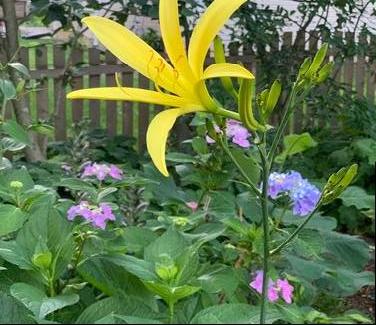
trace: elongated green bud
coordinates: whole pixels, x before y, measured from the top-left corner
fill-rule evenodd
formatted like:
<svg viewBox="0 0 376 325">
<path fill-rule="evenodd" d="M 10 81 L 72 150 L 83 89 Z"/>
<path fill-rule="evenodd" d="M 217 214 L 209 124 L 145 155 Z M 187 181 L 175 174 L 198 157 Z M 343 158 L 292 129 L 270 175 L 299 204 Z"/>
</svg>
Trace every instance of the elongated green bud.
<svg viewBox="0 0 376 325">
<path fill-rule="evenodd" d="M 316 80 L 317 83 L 321 83 L 325 81 L 329 76 L 332 72 L 334 66 L 334 62 L 329 62 L 322 67 L 318 73 L 318 76 Z"/>
<path fill-rule="evenodd" d="M 241 83 L 239 94 L 238 109 L 241 120 L 244 125 L 249 129 L 255 131 L 259 130 L 261 131 L 265 131 L 266 127 L 258 122 L 255 118 L 253 114 L 252 104 L 253 90 L 253 86 L 254 80 L 248 80 L 244 79 Z"/>
<path fill-rule="evenodd" d="M 219 37 L 216 37 L 214 41 L 214 54 L 215 62 L 218 63 L 226 63 L 226 61 L 223 43 Z M 220 80 L 225 90 L 232 96 L 237 99 L 238 98 L 238 94 L 234 87 L 233 83 L 230 77 L 221 77 Z"/>
<path fill-rule="evenodd" d="M 298 74 L 298 80 L 302 79 L 308 70 L 312 62 L 311 58 L 306 58 L 300 67 Z"/>
<path fill-rule="evenodd" d="M 315 75 L 324 61 L 325 58 L 327 53 L 328 48 L 328 44 L 326 43 L 324 43 L 318 51 L 315 56 L 307 72 L 306 73 L 306 77 L 310 78 Z"/>
<path fill-rule="evenodd" d="M 357 163 L 350 166 L 350 167 L 341 169 L 336 173 L 330 176 L 327 183 L 324 188 L 322 196 L 322 200 L 323 204 L 329 203 L 338 197 L 350 184 L 357 174 L 358 167 Z"/>
<path fill-rule="evenodd" d="M 217 142 L 218 138 L 218 135 L 215 129 L 212 121 L 208 120 L 206 120 L 206 125 L 207 133 L 209 137 Z"/>
<path fill-rule="evenodd" d="M 281 92 L 281 84 L 279 80 L 275 80 L 270 89 L 267 100 L 265 106 L 264 114 L 264 118 L 267 119 L 270 115 L 274 109 L 278 102 Z"/>
</svg>

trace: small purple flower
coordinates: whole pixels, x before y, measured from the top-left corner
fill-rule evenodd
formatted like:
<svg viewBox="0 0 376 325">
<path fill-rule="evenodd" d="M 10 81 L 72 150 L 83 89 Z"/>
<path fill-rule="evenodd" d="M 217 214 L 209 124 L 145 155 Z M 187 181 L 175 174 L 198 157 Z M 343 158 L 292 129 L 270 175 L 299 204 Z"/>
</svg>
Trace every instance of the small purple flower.
<svg viewBox="0 0 376 325">
<path fill-rule="evenodd" d="M 186 206 L 190 208 L 193 212 L 197 210 L 198 206 L 198 202 L 192 201 L 188 202 L 186 202 Z"/>
<path fill-rule="evenodd" d="M 98 206 L 91 206 L 87 201 L 83 201 L 78 205 L 73 206 L 67 211 L 67 216 L 68 220 L 72 221 L 76 216 L 82 216 L 86 220 L 92 223 L 92 225 L 98 228 L 105 229 L 107 220 L 115 221 L 115 217 L 110 206 L 106 203 L 102 203 Z"/>
<path fill-rule="evenodd" d="M 275 282 L 268 278 L 268 284 L 267 297 L 270 302 L 274 302 L 281 298 L 287 303 L 290 304 L 292 300 L 294 288 L 293 286 L 289 284 L 288 280 L 281 279 L 277 279 Z M 250 287 L 256 290 L 260 294 L 262 294 L 263 282 L 263 271 L 257 271 L 254 280 L 250 283 Z"/>
<path fill-rule="evenodd" d="M 293 207 L 293 215 L 304 216 L 312 212 L 315 208 L 320 198 L 320 191 L 313 185 L 301 176 L 301 174 L 295 171 L 291 171 L 288 173 L 277 173 L 275 172 L 270 174 L 269 181 L 268 193 L 271 198 L 276 199 L 280 193 L 287 193 L 292 201 Z"/>
<path fill-rule="evenodd" d="M 227 120 L 226 125 L 226 135 L 233 143 L 238 145 L 244 148 L 248 148 L 252 145 L 251 144 L 248 139 L 251 135 L 245 127 L 243 127 L 241 123 L 235 120 L 229 119 L 231 120 Z M 213 139 L 208 136 L 206 136 L 206 140 L 208 144 L 216 143 Z M 217 133 L 221 132 L 219 128 L 216 124 L 214 127 Z"/>
<path fill-rule="evenodd" d="M 121 169 L 114 165 L 109 166 L 105 164 L 90 163 L 85 166 L 81 176 L 82 178 L 94 176 L 100 181 L 102 181 L 108 176 L 112 178 L 117 180 L 121 180 L 122 178 L 123 173 Z"/>
<path fill-rule="evenodd" d="M 276 286 L 278 289 L 280 293 L 282 298 L 286 303 L 291 304 L 292 302 L 292 300 L 294 288 L 293 286 L 289 284 L 288 280 L 278 279 L 276 282 Z"/>
</svg>

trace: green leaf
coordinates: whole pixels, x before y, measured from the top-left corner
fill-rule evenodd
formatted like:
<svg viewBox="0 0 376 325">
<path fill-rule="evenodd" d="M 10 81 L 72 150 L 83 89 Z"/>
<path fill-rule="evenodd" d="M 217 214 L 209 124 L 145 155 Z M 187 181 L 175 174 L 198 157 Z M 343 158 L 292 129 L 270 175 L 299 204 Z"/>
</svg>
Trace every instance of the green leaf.
<svg viewBox="0 0 376 325">
<path fill-rule="evenodd" d="M 276 161 L 277 163 L 281 163 L 288 157 L 305 151 L 313 147 L 317 146 L 317 143 L 311 136 L 308 132 L 304 132 L 306 133 L 298 134 L 291 134 L 284 137 L 283 141 L 284 145 L 284 149 L 282 153 L 276 157 Z"/>
<path fill-rule="evenodd" d="M 31 146 L 31 142 L 28 135 L 27 131 L 19 124 L 14 120 L 8 120 L 2 124 L 2 128 L 4 132 L 17 141 L 26 145 Z"/>
<path fill-rule="evenodd" d="M 3 149 L 5 151 L 10 151 L 14 152 L 17 151 L 24 149 L 26 145 L 12 138 L 8 137 L 3 137 L 0 141 L 0 145 Z"/>
<path fill-rule="evenodd" d="M 321 215 L 317 213 L 314 217 L 313 216 L 305 226 L 306 229 L 330 230 L 331 230 L 335 229 L 337 225 L 337 221 L 335 218 L 326 216 L 321 216 Z M 299 225 L 304 221 L 303 219 L 293 215 L 291 211 L 286 211 L 283 217 L 282 221 L 284 225 L 294 225 L 298 226 Z M 277 209 L 279 210 L 276 210 L 276 214 L 280 213 L 281 209 Z"/>
<path fill-rule="evenodd" d="M 91 324 L 109 315 L 120 315 L 138 317 L 143 318 L 148 317 L 146 318 L 158 319 L 158 314 L 143 303 L 143 301 L 139 298 L 131 296 L 122 296 L 120 297 L 112 297 L 106 298 L 94 303 L 85 309 L 82 313 L 77 319 L 76 324 Z"/>
<path fill-rule="evenodd" d="M 14 63 L 9 63 L 8 66 L 9 66 L 16 70 L 25 76 L 30 78 L 30 75 L 28 70 L 27 67 L 20 63 L 16 62 Z"/>
<path fill-rule="evenodd" d="M 17 94 L 16 89 L 12 82 L 11 82 L 8 80 L 0 78 L 0 90 L 6 100 L 10 100 L 15 98 Z"/>
<path fill-rule="evenodd" d="M 128 255 L 121 255 L 117 256 L 109 256 L 104 259 L 107 260 L 125 269 L 125 270 L 143 280 L 150 281 L 157 280 L 158 278 L 154 271 L 154 264 L 132 256 Z"/>
<path fill-rule="evenodd" d="M 184 298 L 192 295 L 199 291 L 202 287 L 198 287 L 186 285 L 175 287 L 170 287 L 169 285 L 152 281 L 148 281 L 143 283 L 149 290 L 158 295 L 167 303 L 175 303 L 180 300 Z"/>
<path fill-rule="evenodd" d="M 220 191 L 215 191 L 217 192 L 213 192 L 210 194 L 211 200 L 209 206 L 209 213 L 214 216 L 217 220 L 220 220 L 224 218 L 233 217 L 236 212 L 236 210 L 234 194 L 230 192 Z"/>
<path fill-rule="evenodd" d="M 188 154 L 175 152 L 171 152 L 166 155 L 166 160 L 169 161 L 177 163 L 194 163 L 198 160 L 197 159 Z"/>
<path fill-rule="evenodd" d="M 152 242 L 158 238 L 157 234 L 150 230 L 146 228 L 137 227 L 133 226 L 129 226 L 124 229 L 124 233 L 123 235 L 125 243 L 126 243 L 127 251 L 137 253 L 143 253 L 144 248 Z"/>
<path fill-rule="evenodd" d="M 40 122 L 39 122 L 29 126 L 28 129 L 37 133 L 51 137 L 53 137 L 55 129 L 54 127 L 48 124 Z"/>
<path fill-rule="evenodd" d="M 357 174 L 358 166 L 356 163 L 347 168 L 342 168 L 336 173 L 331 175 L 328 180 L 326 185 L 324 187 L 322 195 L 322 199 L 323 204 L 328 204 L 339 196 L 350 184 L 356 175 Z"/>
<path fill-rule="evenodd" d="M 232 303 L 228 304 L 224 304 L 220 305 L 212 306 L 203 310 L 196 314 L 194 318 L 191 320 L 191 324 L 259 324 L 260 312 L 259 307 L 249 305 L 247 304 Z M 266 316 L 266 323 L 272 323 L 279 319 L 280 314 L 269 304 L 268 309 Z"/>
<path fill-rule="evenodd" d="M 42 320 L 49 314 L 55 311 L 71 305 L 76 304 L 79 300 L 79 296 L 75 294 L 65 295 L 61 295 L 53 297 L 47 297 L 44 292 L 37 288 L 32 286 L 25 283 L 16 283 L 11 286 L 10 293 L 11 291 L 12 296 L 24 304 L 38 319 Z"/>
<path fill-rule="evenodd" d="M 261 171 L 261 169 L 259 165 L 255 159 L 251 156 L 249 156 L 242 150 L 238 148 L 230 148 L 230 150 L 233 156 L 237 162 L 245 172 L 250 180 L 255 184 L 255 185 L 259 183 Z"/>
<path fill-rule="evenodd" d="M 18 208 L 12 205 L 4 204 L 0 204 L 0 237 L 16 231 L 21 228 L 26 219 L 26 216 L 24 212 L 23 212 Z"/>
<path fill-rule="evenodd" d="M 116 319 L 118 319 L 126 323 L 127 324 L 165 324 L 155 319 L 148 319 L 139 317 L 131 316 L 114 315 L 112 316 Z"/>
<path fill-rule="evenodd" d="M 14 241 L 0 241 L 0 257 L 12 264 L 16 265 L 21 269 L 32 270 L 33 266 L 25 251 L 23 251 L 21 247 Z"/>
<path fill-rule="evenodd" d="M 17 300 L 3 292 L 0 291 L 0 324 L 31 324 L 33 323 L 29 314 L 28 310 L 20 303 Z"/>
<path fill-rule="evenodd" d="M 338 264 L 345 265 L 347 269 L 358 271 L 362 271 L 369 259 L 369 247 L 367 243 L 363 240 L 356 236 L 352 236 L 335 232 L 321 232 L 325 245 L 326 250 L 326 254 L 328 257 L 335 258 Z"/>
<path fill-rule="evenodd" d="M 340 196 L 340 198 L 345 206 L 354 206 L 358 209 L 374 209 L 375 205 L 375 198 L 374 196 L 367 193 L 363 188 L 356 186 L 349 186 Z"/>
<path fill-rule="evenodd" d="M 202 155 L 208 154 L 209 152 L 208 146 L 206 142 L 203 138 L 199 137 L 196 137 L 192 139 L 192 146 L 195 152 Z"/>
<path fill-rule="evenodd" d="M 247 192 L 243 192 L 236 197 L 236 202 L 239 208 L 241 208 L 243 212 L 247 219 L 248 220 L 253 222 L 260 223 L 262 219 L 262 214 L 261 205 L 259 201 L 253 193 Z"/>
<path fill-rule="evenodd" d="M 118 189 L 114 187 L 109 187 L 103 190 L 98 193 L 97 200 L 98 202 L 102 202 L 103 199 L 107 196 L 113 193 L 115 193 Z"/>
<path fill-rule="evenodd" d="M 74 191 L 87 192 L 92 196 L 96 194 L 96 190 L 94 186 L 88 182 L 86 181 L 75 178 L 65 178 L 67 179 L 63 179 L 55 186 L 62 186 Z"/>
<path fill-rule="evenodd" d="M 145 248 L 144 253 L 144 260 L 152 262 L 159 262 L 161 255 L 167 255 L 171 258 L 174 259 L 180 255 L 184 250 L 187 246 L 187 241 L 179 232 L 172 228 L 169 228 L 162 236 L 158 238 Z"/>
<path fill-rule="evenodd" d="M 361 139 L 354 141 L 352 145 L 359 156 L 367 158 L 370 165 L 374 165 L 376 161 L 376 142 L 374 139 L 368 138 L 363 138 L 365 139 Z"/>
</svg>

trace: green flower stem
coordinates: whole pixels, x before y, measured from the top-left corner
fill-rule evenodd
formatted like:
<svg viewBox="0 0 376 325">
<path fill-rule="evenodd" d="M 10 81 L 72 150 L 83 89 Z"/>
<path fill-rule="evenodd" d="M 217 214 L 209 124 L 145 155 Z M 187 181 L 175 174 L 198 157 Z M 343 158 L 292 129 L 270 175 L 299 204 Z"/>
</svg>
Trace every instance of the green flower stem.
<svg viewBox="0 0 376 325">
<path fill-rule="evenodd" d="M 212 113 L 215 114 L 220 115 L 224 117 L 234 119 L 238 121 L 240 121 L 240 117 L 238 113 L 236 112 L 230 111 L 226 109 L 222 108 L 216 108 L 218 109 L 214 112 Z"/>
<path fill-rule="evenodd" d="M 263 176 L 262 181 L 262 199 L 261 206 L 262 210 L 263 226 L 263 249 L 264 252 L 263 257 L 263 281 L 261 301 L 260 320 L 260 324 L 265 324 L 266 311 L 267 303 L 267 285 L 269 262 L 269 231 L 268 208 L 268 182 L 270 170 L 270 165 L 267 160 L 266 153 L 266 148 L 265 136 L 264 134 L 262 143 L 258 147 L 260 154 L 262 165 L 263 172 L 262 173 Z"/>
<path fill-rule="evenodd" d="M 276 152 L 277 147 L 281 140 L 283 134 L 286 128 L 292 112 L 295 105 L 296 93 L 296 83 L 294 83 L 293 87 L 288 100 L 285 111 L 280 124 L 277 130 L 277 132 L 273 140 L 268 156 L 268 160 L 273 163 Z"/>
<path fill-rule="evenodd" d="M 172 324 L 174 319 L 174 304 L 173 302 L 169 302 L 168 307 L 169 305 L 169 323 Z"/>
<path fill-rule="evenodd" d="M 311 213 L 296 229 L 287 239 L 276 248 L 270 251 L 269 255 L 273 255 L 279 252 L 294 239 L 309 221 L 321 206 L 321 202 L 319 201 L 316 207 Z"/>
<path fill-rule="evenodd" d="M 220 142 L 221 146 L 226 153 L 230 158 L 249 185 L 256 195 L 256 196 L 260 198 L 262 196 L 261 195 L 260 191 L 248 176 L 246 172 L 242 168 L 238 162 L 232 154 L 227 145 L 223 140 L 224 139 L 220 138 Z"/>
</svg>

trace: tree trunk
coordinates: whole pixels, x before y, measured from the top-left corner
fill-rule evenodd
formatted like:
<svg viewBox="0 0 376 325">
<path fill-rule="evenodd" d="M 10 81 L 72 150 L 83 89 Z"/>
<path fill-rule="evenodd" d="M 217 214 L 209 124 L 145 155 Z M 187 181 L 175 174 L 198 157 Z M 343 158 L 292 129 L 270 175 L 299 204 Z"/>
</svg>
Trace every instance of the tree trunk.
<svg viewBox="0 0 376 325">
<path fill-rule="evenodd" d="M 15 2 L 14 0 L 0 0 L 0 4 L 2 5 L 6 24 L 6 52 L 8 61 L 19 62 L 18 24 L 16 17 Z M 24 97 L 21 96 L 19 99 L 12 101 L 12 103 L 16 118 L 19 124 L 26 128 L 32 123 L 31 116 Z M 38 144 L 37 135 L 33 132 L 29 132 L 29 136 L 33 147 L 27 147 L 25 152 L 27 161 L 33 162 L 38 161 L 46 159 L 45 158 Z M 12 82 L 17 85 L 21 79 L 19 77 L 14 69 L 10 69 L 10 77 Z"/>
</svg>

